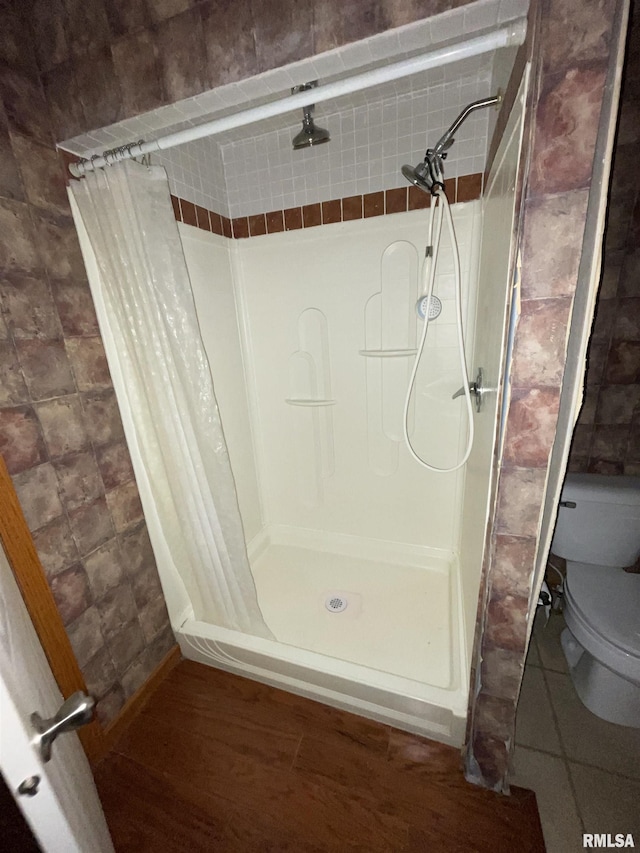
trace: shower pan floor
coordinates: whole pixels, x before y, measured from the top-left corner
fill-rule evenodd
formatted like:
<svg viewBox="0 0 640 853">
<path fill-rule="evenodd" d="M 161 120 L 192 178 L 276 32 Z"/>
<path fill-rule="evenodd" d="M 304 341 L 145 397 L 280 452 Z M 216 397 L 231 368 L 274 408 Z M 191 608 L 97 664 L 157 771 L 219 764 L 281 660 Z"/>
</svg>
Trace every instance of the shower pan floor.
<svg viewBox="0 0 640 853">
<path fill-rule="evenodd" d="M 452 611 L 450 566 L 445 560 L 433 557 L 426 566 L 409 565 L 383 559 L 373 559 L 283 544 L 271 544 L 251 562 L 260 604 L 265 621 L 279 642 L 445 689 L 451 687 L 453 646 L 451 615 Z M 333 597 L 346 599 L 347 607 L 339 612 L 327 610 L 326 602 Z"/>
</svg>

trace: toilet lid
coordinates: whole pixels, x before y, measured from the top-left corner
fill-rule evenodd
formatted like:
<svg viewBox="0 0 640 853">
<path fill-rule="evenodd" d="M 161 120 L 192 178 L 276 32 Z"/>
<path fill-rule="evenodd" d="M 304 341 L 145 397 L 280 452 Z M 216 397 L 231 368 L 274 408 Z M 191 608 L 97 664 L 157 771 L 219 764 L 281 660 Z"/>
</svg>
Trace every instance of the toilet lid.
<svg viewBox="0 0 640 853">
<path fill-rule="evenodd" d="M 567 593 L 570 597 L 574 606 L 597 633 L 616 646 L 631 655 L 640 656 L 640 574 L 629 573 L 620 568 L 579 563 L 567 562 L 567 576 L 566 581 Z"/>
</svg>

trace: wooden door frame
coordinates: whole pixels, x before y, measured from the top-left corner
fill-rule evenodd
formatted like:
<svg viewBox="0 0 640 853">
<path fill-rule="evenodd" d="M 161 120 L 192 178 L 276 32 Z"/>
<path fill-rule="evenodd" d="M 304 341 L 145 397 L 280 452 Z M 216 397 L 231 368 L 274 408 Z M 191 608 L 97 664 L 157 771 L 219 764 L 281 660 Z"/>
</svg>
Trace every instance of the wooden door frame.
<svg viewBox="0 0 640 853">
<path fill-rule="evenodd" d="M 76 658 L 43 568 L 10 475 L 4 461 L 0 455 L 0 540 L 54 677 L 64 698 L 77 691 L 87 692 L 87 685 Z M 181 658 L 179 647 L 175 645 L 138 691 L 128 700 L 115 720 L 104 728 L 97 719 L 78 731 L 80 741 L 91 763 L 95 764 L 103 757 L 141 709 L 155 688 L 169 673 Z"/>
</svg>

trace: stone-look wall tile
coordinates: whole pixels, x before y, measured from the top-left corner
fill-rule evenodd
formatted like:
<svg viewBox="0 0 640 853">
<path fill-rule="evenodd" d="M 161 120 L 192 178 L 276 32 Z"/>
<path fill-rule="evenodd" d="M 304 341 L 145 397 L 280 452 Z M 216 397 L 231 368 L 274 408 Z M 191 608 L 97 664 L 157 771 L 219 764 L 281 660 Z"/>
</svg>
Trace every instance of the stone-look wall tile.
<svg viewBox="0 0 640 853">
<path fill-rule="evenodd" d="M 108 640 L 107 644 L 117 673 L 121 677 L 136 659 L 143 653 L 146 643 L 139 623 L 137 619 L 125 625 Z"/>
<path fill-rule="evenodd" d="M 482 769 L 482 780 L 484 785 L 493 790 L 502 791 L 505 780 L 507 776 L 509 763 L 509 744 L 513 743 L 513 737 L 506 741 L 485 733 L 479 729 L 475 729 L 472 738 L 472 747 L 475 760 Z"/>
<path fill-rule="evenodd" d="M 11 138 L 13 149 L 18 160 L 22 181 L 28 201 L 35 206 L 50 210 L 56 213 L 67 214 L 69 207 L 62 171 L 56 150 L 53 146 L 48 146 L 15 132 Z"/>
<path fill-rule="evenodd" d="M 90 606 L 72 623 L 67 626 L 67 632 L 79 664 L 82 669 L 105 645 L 105 641 L 102 635 L 99 612 L 95 606 Z"/>
<path fill-rule="evenodd" d="M 33 537 L 37 552 L 43 567 L 48 577 L 52 577 L 64 569 L 79 561 L 80 557 L 78 550 L 72 535 L 68 520 L 66 515 L 60 515 L 51 522 L 37 531 Z"/>
<path fill-rule="evenodd" d="M 262 72 L 306 58 L 314 53 L 313 40 L 314 7 L 310 4 L 288 2 L 288 0 L 250 0 L 254 24 L 258 70 Z"/>
<path fill-rule="evenodd" d="M 621 271 L 617 295 L 622 298 L 629 297 L 640 297 L 640 249 L 634 246 L 626 253 L 623 267 Z"/>
<path fill-rule="evenodd" d="M 611 299 L 616 297 L 622 266 L 622 258 L 619 263 L 614 260 L 616 256 L 613 252 L 605 256 L 600 285 L 598 294 L 598 298 Z"/>
<path fill-rule="evenodd" d="M 253 20 L 250 0 L 223 0 L 223 2 L 209 3 L 202 6 L 202 20 L 208 63 L 209 84 L 212 88 L 256 75 L 258 69 Z M 234 45 L 233 50 L 229 50 L 229 45 Z"/>
<path fill-rule="evenodd" d="M 51 279 L 63 279 L 72 278 L 81 281 L 86 275 L 75 228 L 71 219 L 67 217 L 54 216 L 43 211 L 34 213 L 34 223 L 37 233 L 38 244 L 43 264 Z"/>
<path fill-rule="evenodd" d="M 29 527 L 33 532 L 63 514 L 63 510 L 58 493 L 57 480 L 53 466 L 49 463 L 45 463 L 29 469 L 13 477 L 13 482 L 24 514 Z"/>
<path fill-rule="evenodd" d="M 571 453 L 581 457 L 588 457 L 590 452 L 593 429 L 593 425 L 589 424 L 584 424 L 578 423 L 574 431 L 572 442 L 572 446 Z"/>
<path fill-rule="evenodd" d="M 633 298 L 624 298 L 617 301 L 617 309 L 612 336 L 614 340 L 640 341 L 640 298 L 637 297 Z"/>
<path fill-rule="evenodd" d="M 124 572 L 120 547 L 116 537 L 96 550 L 85 559 L 84 563 L 93 595 L 96 600 L 100 599 L 108 592 L 118 587 L 124 579 Z"/>
<path fill-rule="evenodd" d="M 59 484 L 59 494 L 66 509 L 70 512 L 93 502 L 104 494 L 104 487 L 93 452 L 87 451 L 68 456 L 57 460 L 53 462 Z"/>
<path fill-rule="evenodd" d="M 634 384 L 640 382 L 640 341 L 614 341 L 610 348 L 605 370 L 605 379 L 607 383 L 616 384 Z"/>
<path fill-rule="evenodd" d="M 40 71 L 45 72 L 65 61 L 69 55 L 65 29 L 65 14 L 63 6 L 63 0 L 34 0 L 31 4 L 31 25 L 33 33 L 33 43 Z"/>
<path fill-rule="evenodd" d="M 491 579 L 491 594 L 501 597 L 511 594 L 521 598 L 527 598 L 529 590 L 529 574 L 535 558 L 537 543 L 535 537 L 527 538 L 498 534 L 495 538 L 495 552 L 498 557 L 495 564 L 495 570 Z"/>
<path fill-rule="evenodd" d="M 590 462 L 612 462 L 624 460 L 629 432 L 629 428 L 628 424 L 615 425 L 601 425 L 597 424 L 594 428 L 590 452 Z"/>
<path fill-rule="evenodd" d="M 39 81 L 36 82 L 23 74 L 8 67 L 0 67 L 0 94 L 10 131 L 22 134 L 39 140 L 49 146 L 53 143 L 48 107 Z"/>
<path fill-rule="evenodd" d="M 57 310 L 65 337 L 78 336 L 97 336 L 100 332 L 89 285 L 86 280 L 70 280 L 52 281 L 52 290 Z"/>
<path fill-rule="evenodd" d="M 85 425 L 90 439 L 96 446 L 117 441 L 124 438 L 124 431 L 114 390 L 111 388 L 103 392 L 81 394 Z"/>
<path fill-rule="evenodd" d="M 0 342 L 0 405 L 12 405 L 29 402 L 28 392 L 13 343 L 9 340 Z"/>
<path fill-rule="evenodd" d="M 87 691 L 96 698 L 100 699 L 107 693 L 117 685 L 117 677 L 110 654 L 105 646 L 99 650 L 91 660 L 87 662 L 83 668 L 83 673 L 87 686 Z"/>
<path fill-rule="evenodd" d="M 94 129 L 109 125 L 124 118 L 121 95 L 110 47 L 102 46 L 91 50 L 78 59 L 75 66 L 75 79 L 87 129 Z"/>
<path fill-rule="evenodd" d="M 503 459 L 505 464 L 523 467 L 546 467 L 550 451 L 555 435 L 559 406 L 560 392 L 558 388 L 542 388 L 524 389 L 514 388 L 511 395 L 511 401 L 507 423 Z"/>
<path fill-rule="evenodd" d="M 77 619 L 92 604 L 92 598 L 85 569 L 80 565 L 76 565 L 57 574 L 51 579 L 50 583 L 54 598 L 64 624 L 68 625 Z"/>
<path fill-rule="evenodd" d="M 157 665 L 151 647 L 147 647 L 140 656 L 124 673 L 121 680 L 124 693 L 127 698 L 130 698 L 149 677 Z"/>
<path fill-rule="evenodd" d="M 481 667 L 481 680 L 483 687 L 489 695 L 501 698 L 510 699 L 518 695 L 524 667 L 523 657 L 519 652 L 498 648 L 486 649 L 483 652 Z"/>
<path fill-rule="evenodd" d="M 76 390 L 73 376 L 63 342 L 59 341 L 33 339 L 16 341 L 16 348 L 18 357 L 27 386 L 32 399 L 36 401 L 69 394 Z"/>
<path fill-rule="evenodd" d="M 151 643 L 165 627 L 169 620 L 166 604 L 161 592 L 158 596 L 141 610 L 139 614 L 139 620 L 146 642 Z"/>
<path fill-rule="evenodd" d="M 36 411 L 43 431 L 44 439 L 49 455 L 52 459 L 85 449 L 89 441 L 83 418 L 81 402 L 76 394 L 54 399 L 36 405 Z"/>
<path fill-rule="evenodd" d="M 43 276 L 35 277 L 18 272 L 7 273 L 0 283 L 0 297 L 10 333 L 14 339 L 33 338 L 58 339 L 62 337 L 62 329 L 48 283 Z"/>
<path fill-rule="evenodd" d="M 546 473 L 545 469 L 507 468 L 501 474 L 498 493 L 498 505 L 496 523 L 496 532 L 527 537 L 535 537 L 537 533 L 541 510 L 541 503 L 544 492 Z"/>
<path fill-rule="evenodd" d="M 516 335 L 517 342 L 513 360 L 512 382 L 516 387 L 547 386 L 560 386 L 563 374 L 568 325 L 571 308 L 571 299 L 566 297 L 547 299 L 523 300 Z"/>
<path fill-rule="evenodd" d="M 147 4 L 152 22 L 157 23 L 180 14 L 186 11 L 194 5 L 194 0 L 147 0 Z"/>
<path fill-rule="evenodd" d="M 23 271 L 37 271 L 41 269 L 42 263 L 36 245 L 34 232 L 27 205 L 22 203 L 0 198 L 0 267 L 5 273 L 12 270 Z"/>
<path fill-rule="evenodd" d="M 125 582 L 106 592 L 96 605 L 100 616 L 103 635 L 107 641 L 118 636 L 123 628 L 137 618 L 137 608 L 130 586 Z"/>
<path fill-rule="evenodd" d="M 133 3 L 129 0 L 110 0 L 106 5 L 106 13 L 112 38 L 117 39 L 129 33 L 148 28 L 151 24 L 151 19 L 147 3 Z"/>
<path fill-rule="evenodd" d="M 24 202 L 25 195 L 20 173 L 11 142 L 7 120 L 0 98 L 0 197 Z"/>
<path fill-rule="evenodd" d="M 572 68 L 558 78 L 552 80 L 542 95 L 538 108 L 530 180 L 531 195 L 539 195 L 564 192 L 587 187 L 590 183 L 595 145 L 607 67 Z"/>
<path fill-rule="evenodd" d="M 120 541 L 123 563 L 126 573 L 132 579 L 140 572 L 154 564 L 154 554 L 146 525 L 139 525 L 122 534 Z"/>
<path fill-rule="evenodd" d="M 593 424 L 596 419 L 596 411 L 598 403 L 598 399 L 600 390 L 600 386 L 585 386 L 585 393 L 579 419 L 582 424 Z"/>
<path fill-rule="evenodd" d="M 153 33 L 146 29 L 123 37 L 113 44 L 112 51 L 114 67 L 119 83 L 123 101 L 123 108 L 125 115 L 135 115 L 158 108 L 165 103 L 156 44 Z"/>
<path fill-rule="evenodd" d="M 513 735 L 515 711 L 515 702 L 513 697 L 506 698 L 483 694 L 479 698 L 476 710 L 476 724 L 479 731 L 489 733 L 507 742 Z"/>
<path fill-rule="evenodd" d="M 315 52 L 322 52 L 369 37 L 389 26 L 400 26 L 396 23 L 390 24 L 384 18 L 382 4 L 374 0 L 328 0 L 323 0 L 314 4 L 314 30 Z M 400 6 L 411 7 L 413 3 L 401 4 L 390 4 L 389 12 L 391 20 L 399 18 Z M 413 20 L 417 17 L 425 17 L 430 13 L 425 10 L 416 16 L 413 8 L 405 8 L 403 17 Z"/>
<path fill-rule="evenodd" d="M 609 54 L 611 33 L 611 22 L 615 9 L 615 3 L 610 0 L 589 0 L 583 5 L 589 16 L 590 26 L 585 28 L 581 18 L 576 19 L 574 3 L 570 0 L 558 0 L 550 5 L 549 11 L 543 17 L 542 36 L 545 68 L 552 73 L 559 68 L 570 66 L 580 62 L 599 60 L 606 60 Z"/>
<path fill-rule="evenodd" d="M 96 714 L 97 718 L 103 727 L 106 727 L 115 720 L 125 704 L 126 698 L 121 687 L 116 684 L 96 705 Z"/>
<path fill-rule="evenodd" d="M 143 513 L 137 486 L 134 480 L 127 483 L 107 492 L 106 498 L 116 531 L 121 532 L 143 519 Z"/>
<path fill-rule="evenodd" d="M 79 338 L 67 338 L 64 343 L 73 371 L 78 389 L 82 392 L 105 390 L 111 388 L 112 384 L 102 340 L 99 336 Z"/>
<path fill-rule="evenodd" d="M 0 452 L 10 474 L 16 474 L 47 461 L 45 445 L 39 423 L 33 408 L 26 406 L 0 409 Z"/>
<path fill-rule="evenodd" d="M 580 259 L 580 247 L 584 229 L 589 191 L 585 189 L 561 195 L 532 200 L 527 203 L 525 210 L 526 227 L 523 254 L 522 292 L 525 299 L 530 299 L 551 296 L 570 296 L 575 285 Z M 536 248 L 545 243 L 549 250 L 541 254 Z"/>
<path fill-rule="evenodd" d="M 598 406 L 595 417 L 595 422 L 599 424 L 620 425 L 627 425 L 631 423 L 634 413 L 640 404 L 640 384 L 634 385 L 608 385 L 601 388 L 599 393 Z M 585 422 L 581 412 L 580 422 Z"/>
<path fill-rule="evenodd" d="M 38 80 L 38 70 L 31 44 L 31 36 L 26 9 L 19 5 L 4 3 L 0 7 L 0 31 L 3 35 L 0 45 L 0 63 L 23 73 L 34 80 Z"/>
<path fill-rule="evenodd" d="M 114 536 L 115 532 L 105 498 L 101 497 L 92 503 L 81 507 L 68 514 L 73 536 L 81 556 L 85 556 Z"/>
<path fill-rule="evenodd" d="M 93 49 L 107 45 L 110 38 L 110 32 L 105 7 L 103 0 L 63 0 L 66 17 L 65 27 L 67 36 L 67 42 L 72 54 L 81 55 Z"/>
<path fill-rule="evenodd" d="M 118 442 L 113 444 L 104 446 L 97 449 L 96 454 L 97 461 L 105 488 L 110 490 L 127 482 L 134 478 L 133 467 L 126 442 Z"/>
<path fill-rule="evenodd" d="M 137 607 L 141 611 L 151 603 L 162 597 L 162 589 L 158 575 L 153 562 L 150 561 L 132 577 L 131 585 Z"/>
<path fill-rule="evenodd" d="M 88 128 L 80 98 L 80 90 L 76 76 L 76 66 L 71 62 L 66 62 L 53 68 L 42 76 L 43 88 L 50 108 L 51 118 L 54 135 L 57 140 L 69 139 L 82 133 Z"/>
<path fill-rule="evenodd" d="M 521 653 L 526 647 L 527 624 L 528 614 L 528 597 L 518 596 L 510 594 L 498 595 L 492 593 L 487 610 L 483 644 L 485 648 L 499 648 Z M 496 559 L 499 559 L 499 552 L 496 552 Z"/>
<path fill-rule="evenodd" d="M 157 27 L 157 41 L 163 87 L 167 103 L 169 103 L 193 96 L 208 88 L 206 51 L 200 9 L 196 7 L 169 19 Z"/>
</svg>

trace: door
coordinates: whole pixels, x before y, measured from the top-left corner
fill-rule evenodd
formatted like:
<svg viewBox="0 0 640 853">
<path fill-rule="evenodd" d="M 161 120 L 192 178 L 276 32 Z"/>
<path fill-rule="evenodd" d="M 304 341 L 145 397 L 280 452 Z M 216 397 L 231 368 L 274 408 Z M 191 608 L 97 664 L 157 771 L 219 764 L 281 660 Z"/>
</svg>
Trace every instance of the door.
<svg viewBox="0 0 640 853">
<path fill-rule="evenodd" d="M 0 770 L 43 851 L 49 853 L 113 853 L 113 847 L 98 797 L 89 765 L 77 735 L 73 732 L 63 734 L 54 743 L 50 762 L 43 763 L 32 744 L 33 732 L 30 721 L 31 713 L 38 712 L 42 718 L 53 717 L 64 701 L 54 679 L 8 562 L 4 549 L 0 548 Z M 18 789 L 25 781 L 27 787 L 37 787 L 36 792 L 19 794 Z M 39 776 L 37 786 L 28 783 Z"/>
</svg>

